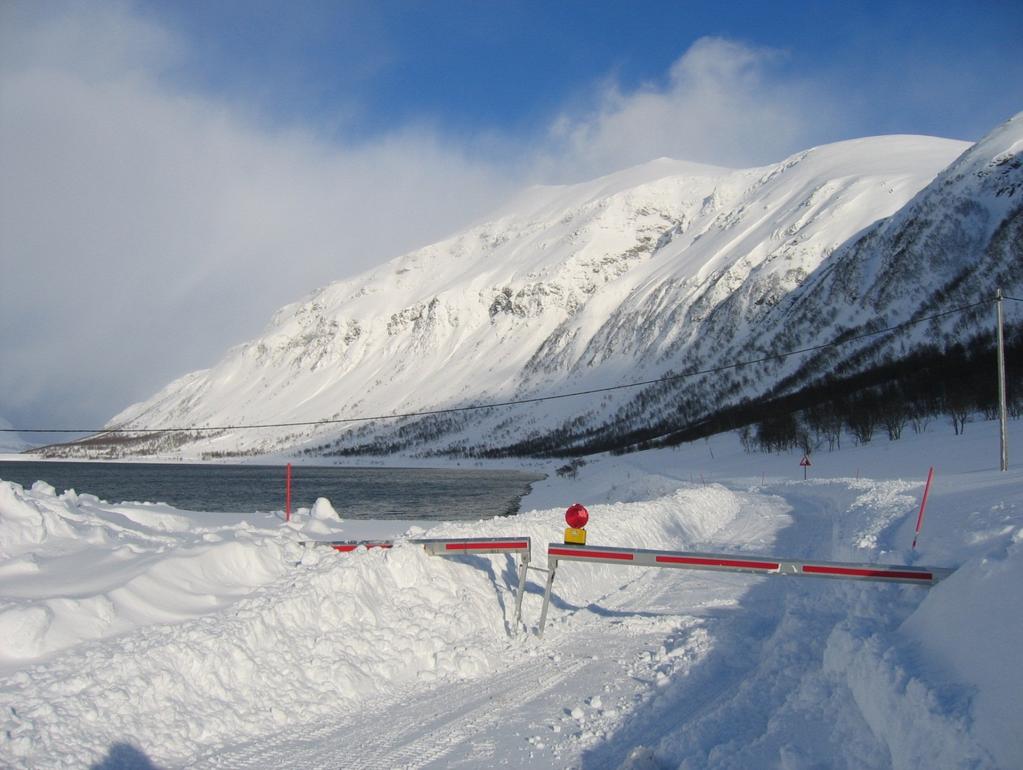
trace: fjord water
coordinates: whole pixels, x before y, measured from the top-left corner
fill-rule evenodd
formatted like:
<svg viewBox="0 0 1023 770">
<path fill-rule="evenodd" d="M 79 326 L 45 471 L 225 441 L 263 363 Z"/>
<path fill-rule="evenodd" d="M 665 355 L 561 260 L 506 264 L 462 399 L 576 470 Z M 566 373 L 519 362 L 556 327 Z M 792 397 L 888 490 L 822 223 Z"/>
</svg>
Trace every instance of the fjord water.
<svg viewBox="0 0 1023 770">
<path fill-rule="evenodd" d="M 530 484 L 543 476 L 520 471 L 404 468 L 363 468 L 292 466 L 292 510 L 311 506 L 319 496 L 327 498 L 343 518 L 362 519 L 390 518 L 444 520 L 473 520 L 517 513 L 520 498 L 528 492 Z M 59 494 L 69 489 L 94 495 L 109 502 L 162 502 L 183 510 L 246 512 L 283 510 L 285 506 L 285 466 L 254 465 L 113 463 L 85 462 L 14 462 L 0 462 L 0 478 L 29 487 L 39 479 L 53 485 Z"/>
</svg>

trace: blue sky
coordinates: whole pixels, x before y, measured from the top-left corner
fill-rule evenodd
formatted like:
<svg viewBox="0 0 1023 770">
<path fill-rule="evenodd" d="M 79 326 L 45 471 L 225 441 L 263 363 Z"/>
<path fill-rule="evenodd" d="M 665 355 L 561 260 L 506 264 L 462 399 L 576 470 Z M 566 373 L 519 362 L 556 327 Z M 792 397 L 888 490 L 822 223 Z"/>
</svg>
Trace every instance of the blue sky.
<svg viewBox="0 0 1023 770">
<path fill-rule="evenodd" d="M 740 167 L 768 164 L 819 143 L 883 133 L 919 133 L 974 140 L 1023 107 L 1023 2 L 754 3 L 750 2 L 352 2 L 240 0 L 6 0 L 0 3 L 0 289 L 0 416 L 19 426 L 96 425 L 187 371 L 211 366 L 229 346 L 257 336 L 275 310 L 332 281 L 353 275 L 475 222 L 525 185 L 585 180 L 661 156 Z"/>
<path fill-rule="evenodd" d="M 541 136 L 552 117 L 567 108 L 583 109 L 608 78 L 627 91 L 662 84 L 671 65 L 701 37 L 719 37 L 774 51 L 770 69 L 778 78 L 811 78 L 845 93 L 856 102 L 848 114 L 847 133 L 923 133 L 974 139 L 1015 110 L 1023 90 L 1004 85 L 1023 72 L 1023 4 L 1016 2 L 638 2 L 279 2 L 142 2 L 139 13 L 169 27 L 189 42 L 190 56 L 174 74 L 193 87 L 244 100 L 276 119 L 305 121 L 340 139 L 356 141 L 403 124 L 425 121 L 470 140 L 474 133 L 496 131 L 522 137 Z"/>
</svg>

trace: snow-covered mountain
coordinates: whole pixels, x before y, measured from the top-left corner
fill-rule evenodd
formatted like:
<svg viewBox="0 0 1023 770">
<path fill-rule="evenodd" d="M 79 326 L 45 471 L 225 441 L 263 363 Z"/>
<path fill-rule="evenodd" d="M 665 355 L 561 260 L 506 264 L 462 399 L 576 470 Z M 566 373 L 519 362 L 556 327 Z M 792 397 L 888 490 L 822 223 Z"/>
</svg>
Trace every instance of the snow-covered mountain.
<svg viewBox="0 0 1023 770">
<path fill-rule="evenodd" d="M 113 418 L 108 427 L 160 428 L 347 420 L 543 396 L 642 381 L 791 349 L 990 297 L 998 284 L 1010 289 L 1022 283 L 1023 117 L 1021 113 L 975 145 L 930 137 L 884 136 L 817 147 L 765 168 L 733 170 L 662 159 L 584 184 L 529 189 L 484 223 L 353 279 L 332 284 L 277 312 L 262 337 L 230 350 L 217 366 L 181 378 Z M 359 445 L 369 449 L 419 451 L 511 445 L 528 437 L 598 430 L 608 420 L 635 425 L 677 405 L 683 388 L 690 405 L 765 393 L 808 362 L 791 359 L 773 366 L 592 396 L 425 418 L 176 435 L 175 454 L 270 452 L 300 445 L 323 452 Z M 912 333 L 915 341 L 952 328 L 958 317 Z M 171 450 L 165 437 L 146 443 L 152 449 Z"/>
<path fill-rule="evenodd" d="M 827 307 L 825 328 L 868 328 L 880 318 L 892 324 L 994 297 L 998 286 L 1011 292 L 1023 281 L 1023 112 L 991 133 L 939 174 L 936 179 L 893 216 L 880 221 L 819 267 L 814 276 L 789 297 L 784 313 L 779 313 L 756 335 L 759 341 L 778 335 L 782 324 L 805 328 Z M 933 335 L 942 325 L 906 330 L 916 342 Z M 988 305 L 977 312 L 989 318 L 992 310 Z"/>
</svg>

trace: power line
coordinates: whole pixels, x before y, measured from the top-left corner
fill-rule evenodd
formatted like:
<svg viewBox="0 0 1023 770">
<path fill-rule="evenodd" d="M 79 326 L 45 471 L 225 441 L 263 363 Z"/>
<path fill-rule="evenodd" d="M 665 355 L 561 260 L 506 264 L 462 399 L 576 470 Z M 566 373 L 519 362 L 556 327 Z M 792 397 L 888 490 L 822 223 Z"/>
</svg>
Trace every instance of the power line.
<svg viewBox="0 0 1023 770">
<path fill-rule="evenodd" d="M 652 385 L 716 373 L 836 347 L 896 331 L 989 304 L 993 300 L 983 300 L 928 316 L 894 325 L 878 330 L 813 346 L 775 354 L 766 355 L 758 358 L 636 382 L 559 394 L 474 405 L 373 416 L 261 424 L 154 428 L 92 428 L 88 429 L 0 428 L 0 432 L 69 434 L 75 433 L 94 434 L 100 436 L 123 433 L 161 433 L 206 432 L 304 427 L 443 415 L 543 402 L 603 393 Z M 1021 300 L 1003 296 L 1004 299 Z"/>
</svg>

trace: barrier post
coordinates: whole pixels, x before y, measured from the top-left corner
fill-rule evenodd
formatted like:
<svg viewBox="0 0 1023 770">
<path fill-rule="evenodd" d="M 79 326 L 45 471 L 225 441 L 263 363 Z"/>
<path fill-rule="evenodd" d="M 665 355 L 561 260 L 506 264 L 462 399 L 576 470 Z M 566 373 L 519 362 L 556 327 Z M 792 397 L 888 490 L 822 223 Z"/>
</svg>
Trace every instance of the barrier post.
<svg viewBox="0 0 1023 770">
<path fill-rule="evenodd" d="M 996 312 L 997 334 L 997 361 L 998 383 L 999 417 L 1000 445 L 1000 471 L 1004 472 L 1008 470 L 1007 429 L 1006 373 L 1005 368 L 1003 298 L 1002 289 L 998 287 L 997 292 Z"/>
<path fill-rule="evenodd" d="M 519 583 L 516 597 L 515 614 L 515 631 L 517 634 L 521 619 L 521 612 L 522 604 L 525 588 L 529 557 L 529 553 L 524 553 L 519 565 Z"/>
<path fill-rule="evenodd" d="M 548 572 L 538 630 L 538 636 L 542 638 L 544 631 L 545 625 L 555 573 L 557 565 L 557 558 L 548 555 Z"/>
<path fill-rule="evenodd" d="M 291 491 L 292 471 L 292 467 L 290 463 L 286 464 L 285 505 L 286 521 L 290 522 L 291 512 Z"/>
</svg>

